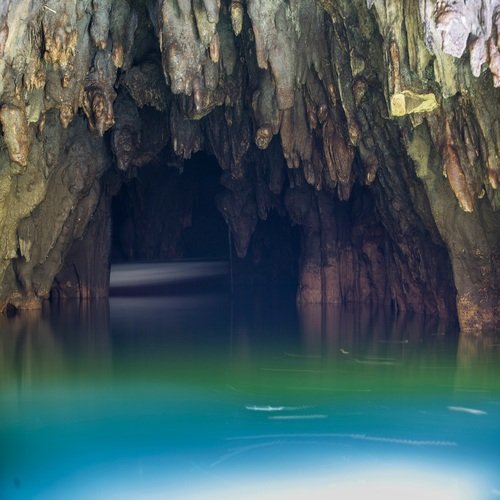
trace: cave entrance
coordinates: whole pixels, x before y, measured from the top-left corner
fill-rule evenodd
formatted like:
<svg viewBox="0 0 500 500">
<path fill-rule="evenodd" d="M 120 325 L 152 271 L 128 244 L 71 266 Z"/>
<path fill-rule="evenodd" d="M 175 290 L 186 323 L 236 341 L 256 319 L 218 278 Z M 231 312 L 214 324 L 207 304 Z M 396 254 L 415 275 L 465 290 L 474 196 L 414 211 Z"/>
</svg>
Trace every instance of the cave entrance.
<svg viewBox="0 0 500 500">
<path fill-rule="evenodd" d="M 214 157 L 199 153 L 178 167 L 152 164 L 138 170 L 137 176 L 124 184 L 112 201 L 112 239 L 111 262 L 146 262 L 176 259 L 212 259 L 227 260 L 229 255 L 227 227 L 216 206 L 216 197 L 222 188 L 219 183 L 219 178 L 222 172 Z"/>
<path fill-rule="evenodd" d="M 198 153 L 182 164 L 169 165 L 154 163 L 139 169 L 136 176 L 123 184 L 112 202 L 112 228 L 111 263 L 114 269 L 124 269 L 126 264 L 144 264 L 161 263 L 187 267 L 189 262 L 206 262 L 220 278 L 210 282 L 226 289 L 232 288 L 235 293 L 258 289 L 265 290 L 285 287 L 295 292 L 298 280 L 298 262 L 300 249 L 298 228 L 292 225 L 286 215 L 271 211 L 265 221 L 259 220 L 244 258 L 237 257 L 230 231 L 217 206 L 217 199 L 225 191 L 220 178 L 225 174 L 214 157 L 205 153 Z M 174 293 L 185 288 L 178 280 L 169 287 L 162 284 L 161 291 Z M 203 279 L 203 271 L 198 278 L 190 279 L 190 284 L 198 286 Z M 147 293 L 148 286 L 135 287 L 135 292 Z M 116 294 L 116 281 L 112 277 L 112 294 Z M 214 267 L 216 262 L 225 266 Z"/>
</svg>

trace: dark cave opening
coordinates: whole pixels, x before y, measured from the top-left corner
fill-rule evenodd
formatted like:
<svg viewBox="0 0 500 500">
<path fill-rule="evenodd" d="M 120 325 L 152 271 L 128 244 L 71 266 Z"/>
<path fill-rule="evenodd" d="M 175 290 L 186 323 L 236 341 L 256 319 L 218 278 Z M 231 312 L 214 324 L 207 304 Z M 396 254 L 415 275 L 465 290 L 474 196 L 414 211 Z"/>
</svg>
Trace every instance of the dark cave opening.
<svg viewBox="0 0 500 500">
<path fill-rule="evenodd" d="M 112 226 L 110 264 L 163 262 L 174 261 L 226 261 L 231 268 L 231 278 L 227 278 L 225 285 L 236 293 L 243 293 L 249 290 L 263 292 L 271 288 L 288 288 L 294 292 L 297 288 L 300 251 L 300 228 L 291 222 L 284 210 L 271 210 L 265 219 L 257 222 L 245 256 L 238 257 L 230 230 L 217 206 L 218 200 L 225 190 L 220 180 L 224 173 L 214 157 L 205 153 L 198 153 L 183 163 L 170 164 L 158 161 L 137 170 L 136 175 L 123 184 L 112 200 L 111 211 Z"/>
<path fill-rule="evenodd" d="M 270 211 L 267 220 L 258 222 L 250 242 L 247 254 L 244 258 L 233 257 L 236 292 L 248 288 L 265 292 L 267 288 L 275 289 L 290 288 L 295 292 L 298 285 L 298 275 L 300 255 L 300 231 L 298 227 L 292 224 L 286 215 L 281 215 L 274 211 Z"/>
<path fill-rule="evenodd" d="M 182 161 L 163 151 L 143 166 L 131 168 L 121 175 L 119 191 L 110 187 L 117 178 L 116 174 L 103 181 L 104 193 L 84 237 L 76 242 L 66 256 L 64 267 L 56 277 L 51 294 L 52 298 L 107 296 L 109 264 L 123 264 L 207 261 L 225 263 L 224 276 L 209 282 L 243 296 L 248 292 L 264 295 L 284 292 L 291 303 L 344 305 L 353 303 L 392 309 L 394 314 L 413 312 L 452 320 L 456 319 L 455 296 L 449 255 L 444 246 L 415 217 L 410 231 L 404 229 L 411 214 L 402 214 L 398 217 L 387 211 L 378 180 L 372 186 L 354 182 L 348 200 L 342 200 L 338 191 L 321 191 L 308 184 L 300 171 L 282 168 L 278 190 L 272 190 L 272 176 L 278 162 L 283 160 L 283 153 L 278 143 L 272 165 L 256 153 L 245 166 L 250 182 L 222 168 L 215 157 L 207 152 L 196 153 L 188 160 Z M 189 290 L 176 282 L 147 292 L 183 293 Z M 189 289 L 202 284 L 190 277 Z M 143 287 L 133 293 L 144 293 L 147 287 Z M 112 236 L 106 243 L 106 233 Z"/>
<path fill-rule="evenodd" d="M 111 262 L 158 261 L 173 259 L 214 259 L 227 260 L 229 255 L 226 224 L 217 209 L 215 201 L 217 194 L 221 189 L 219 178 L 222 172 L 214 158 L 204 154 L 198 154 L 181 165 L 152 164 L 138 170 L 134 178 L 124 183 L 112 202 L 112 233 Z"/>
<path fill-rule="evenodd" d="M 337 194 L 324 193 L 285 177 L 282 194 L 269 198 L 267 211 L 249 217 L 248 191 L 234 189 L 234 180 L 220 166 L 214 156 L 201 151 L 184 162 L 168 162 L 162 155 L 146 166 L 136 169 L 131 179 L 123 182 L 111 205 L 111 264 L 210 261 L 228 263 L 224 278 L 210 281 L 191 278 L 188 287 L 179 281 L 152 290 L 164 293 L 178 293 L 210 283 L 239 295 L 249 293 L 266 294 L 283 291 L 289 298 L 303 304 L 319 303 L 344 304 L 355 303 L 388 307 L 397 315 L 401 312 L 417 312 L 446 317 L 452 297 L 445 285 L 449 264 L 445 249 L 434 256 L 437 274 L 424 281 L 416 275 L 419 259 L 428 257 L 414 253 L 415 261 L 408 260 L 405 241 L 395 241 L 377 208 L 373 188 L 355 184 L 348 200 L 342 202 Z M 248 233 L 249 239 L 243 256 L 237 238 Z M 263 166 L 256 163 L 252 167 L 256 176 L 262 175 Z M 424 232 L 414 237 L 421 241 L 429 237 Z M 147 287 L 141 287 L 136 293 L 147 293 Z M 432 252 L 438 252 L 438 246 L 432 245 Z"/>
</svg>

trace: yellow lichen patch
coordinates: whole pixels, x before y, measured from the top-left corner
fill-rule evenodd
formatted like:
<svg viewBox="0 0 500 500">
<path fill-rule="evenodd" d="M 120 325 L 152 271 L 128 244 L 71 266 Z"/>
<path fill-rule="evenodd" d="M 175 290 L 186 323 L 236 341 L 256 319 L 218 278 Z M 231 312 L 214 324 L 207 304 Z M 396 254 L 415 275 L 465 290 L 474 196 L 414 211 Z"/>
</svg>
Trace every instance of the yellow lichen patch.
<svg viewBox="0 0 500 500">
<path fill-rule="evenodd" d="M 257 131 L 255 135 L 255 143 L 259 149 L 266 149 L 269 145 L 273 136 L 272 127 L 268 125 L 260 127 Z"/>
<path fill-rule="evenodd" d="M 209 50 L 210 58 L 212 62 L 217 63 L 219 62 L 220 54 L 220 42 L 218 34 L 216 33 L 213 37 L 211 42 L 209 46 Z"/>
<path fill-rule="evenodd" d="M 33 58 L 33 62 L 27 68 L 26 72 L 24 76 L 24 86 L 28 92 L 34 89 L 40 89 L 44 88 L 46 81 L 45 66 L 39 58 Z"/>
<path fill-rule="evenodd" d="M 438 104 L 435 96 L 433 93 L 419 94 L 409 90 L 406 90 L 393 94 L 390 99 L 391 111 L 392 116 L 403 116 L 414 113 L 430 112 L 437 108 Z"/>
<path fill-rule="evenodd" d="M 232 25 L 233 30 L 236 36 L 237 36 L 241 33 L 242 29 L 244 13 L 243 5 L 242 5 L 241 1 L 237 0 L 233 0 L 231 3 L 230 10 Z"/>
<path fill-rule="evenodd" d="M 76 30 L 67 33 L 63 27 L 58 27 L 52 36 L 48 36 L 45 40 L 45 54 L 44 56 L 45 60 L 48 64 L 57 65 L 64 68 L 72 61 L 75 55 L 75 50 L 77 43 L 78 36 Z"/>
<path fill-rule="evenodd" d="M 113 63 L 116 68 L 120 68 L 123 66 L 124 60 L 124 49 L 122 45 L 118 45 L 113 48 L 112 55 L 112 59 Z"/>
<path fill-rule="evenodd" d="M 499 186 L 499 178 L 498 174 L 496 170 L 492 168 L 488 168 L 487 171 L 487 175 L 488 181 L 491 186 L 493 189 L 497 189 Z"/>
<path fill-rule="evenodd" d="M 111 128 L 115 123 L 114 118 L 113 107 L 114 95 L 106 94 L 98 88 L 91 88 L 84 91 L 83 110 L 87 117 L 89 128 L 92 132 L 96 132 L 99 136 L 103 136 L 105 131 Z"/>
<path fill-rule="evenodd" d="M 71 73 L 74 69 L 72 66 L 71 64 L 69 68 L 66 68 L 71 70 L 69 71 L 65 71 L 61 79 L 61 84 L 62 88 L 68 88 L 72 78 L 72 74 Z"/>
<path fill-rule="evenodd" d="M 5 143 L 6 143 L 9 155 L 11 161 L 25 167 L 27 166 L 29 150 L 28 125 L 26 115 L 24 110 L 12 105 L 6 104 L 0 110 L 0 121 L 2 125 Z"/>
<path fill-rule="evenodd" d="M 64 129 L 65 128 L 66 129 L 74 118 L 74 110 L 72 105 L 66 103 L 62 103 L 59 107 L 59 115 L 60 121 Z"/>
</svg>

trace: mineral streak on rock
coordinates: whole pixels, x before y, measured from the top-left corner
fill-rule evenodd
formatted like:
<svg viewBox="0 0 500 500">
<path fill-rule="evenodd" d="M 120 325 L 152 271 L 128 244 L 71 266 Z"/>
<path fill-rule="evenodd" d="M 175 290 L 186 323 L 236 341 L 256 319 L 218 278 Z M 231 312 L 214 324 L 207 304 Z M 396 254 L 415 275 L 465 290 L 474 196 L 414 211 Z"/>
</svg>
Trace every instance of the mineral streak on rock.
<svg viewBox="0 0 500 500">
<path fill-rule="evenodd" d="M 455 146 L 450 128 L 450 124 L 446 120 L 445 128 L 443 149 L 442 153 L 444 164 L 444 168 L 443 170 L 458 201 L 462 209 L 466 212 L 471 212 L 474 210 L 472 198 L 462 167 L 460 163 L 460 159 Z"/>
<path fill-rule="evenodd" d="M 86 0 L 78 1 L 6 0 L 0 3 L 0 304 L 33 307 L 48 295 L 53 282 L 55 297 L 106 294 L 107 281 L 91 274 L 104 271 L 109 247 L 109 197 L 141 169 L 167 163 L 182 169 L 182 162 L 200 150 L 215 155 L 223 172 L 218 206 L 231 232 L 238 256 L 243 256 L 252 244 L 252 235 L 274 210 L 301 228 L 298 301 L 367 302 L 459 319 L 463 331 L 478 333 L 499 328 L 500 162 L 499 86 L 500 82 L 500 0 L 417 0 L 413 2 L 364 0 Z M 184 211 L 157 216 L 185 219 Z M 92 241 L 102 244 L 103 252 L 95 251 Z M 177 220 L 171 227 L 185 227 Z"/>
</svg>

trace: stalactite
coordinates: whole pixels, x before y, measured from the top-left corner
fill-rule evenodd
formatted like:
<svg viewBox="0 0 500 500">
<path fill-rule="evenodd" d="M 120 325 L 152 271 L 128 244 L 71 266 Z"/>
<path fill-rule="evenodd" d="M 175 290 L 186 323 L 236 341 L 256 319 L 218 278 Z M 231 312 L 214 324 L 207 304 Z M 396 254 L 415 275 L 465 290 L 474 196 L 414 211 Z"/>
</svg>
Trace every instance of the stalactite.
<svg viewBox="0 0 500 500">
<path fill-rule="evenodd" d="M 27 166 L 29 151 L 29 132 L 26 114 L 23 108 L 8 104 L 4 104 L 0 109 L 0 120 L 3 130 L 5 143 L 7 147 L 11 161 L 23 167 Z"/>
<path fill-rule="evenodd" d="M 112 6 L 112 2 L 104 0 L 92 0 L 93 15 L 90 30 L 91 36 L 94 46 L 98 49 L 103 50 L 107 47 L 109 27 L 110 23 L 110 11 Z"/>
<path fill-rule="evenodd" d="M 398 308 L 453 315 L 454 279 L 462 328 L 468 331 L 499 327 L 494 305 L 500 286 L 496 280 L 498 262 L 500 183 L 498 108 L 500 72 L 500 0 L 398 2 L 331 0 L 192 0 L 133 2 L 113 0 L 87 0 L 76 2 L 8 1 L 0 3 L 0 303 L 35 304 L 46 295 L 75 238 L 81 238 L 100 197 L 101 179 L 107 170 L 120 182 L 129 180 L 148 164 L 182 167 L 182 162 L 201 149 L 215 156 L 224 172 L 219 207 L 231 231 L 239 255 L 245 255 L 258 222 L 274 210 L 285 213 L 302 229 L 300 297 L 304 300 L 391 302 Z M 468 238 L 453 226 L 457 220 L 476 238 Z"/>
<path fill-rule="evenodd" d="M 453 140 L 449 122 L 447 120 L 445 124 L 444 142 L 442 155 L 444 163 L 443 168 L 443 172 L 446 176 L 455 195 L 462 209 L 466 212 L 471 212 L 474 210 L 472 198 L 466 180 Z"/>
<path fill-rule="evenodd" d="M 93 66 L 86 79 L 85 83 L 83 103 L 82 107 L 88 120 L 89 127 L 92 132 L 96 132 L 101 136 L 114 125 L 114 120 L 113 103 L 116 96 L 116 93 L 112 85 L 114 81 L 113 75 L 115 71 L 108 53 L 104 52 L 98 52 L 95 57 Z"/>
<path fill-rule="evenodd" d="M 245 257 L 251 237 L 257 223 L 257 207 L 252 187 L 246 180 L 238 180 L 232 179 L 226 174 L 222 180 L 223 185 L 228 189 L 221 194 L 217 200 L 218 207 L 226 222 L 229 226 L 232 233 L 237 254 L 240 257 Z"/>
<path fill-rule="evenodd" d="M 131 8 L 128 2 L 115 1 L 110 14 L 110 27 L 109 29 L 112 41 L 112 61 L 116 68 L 121 68 L 127 71 L 131 65 L 132 61 L 131 53 L 134 41 L 134 37 L 138 22 L 138 12 Z"/>
</svg>

